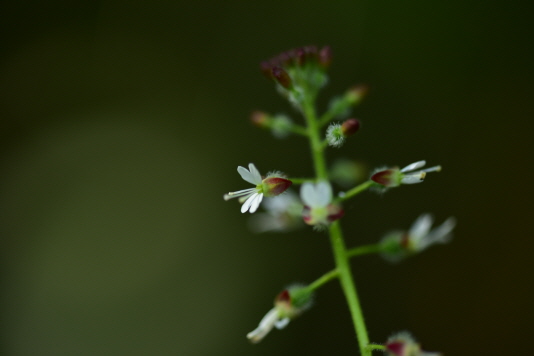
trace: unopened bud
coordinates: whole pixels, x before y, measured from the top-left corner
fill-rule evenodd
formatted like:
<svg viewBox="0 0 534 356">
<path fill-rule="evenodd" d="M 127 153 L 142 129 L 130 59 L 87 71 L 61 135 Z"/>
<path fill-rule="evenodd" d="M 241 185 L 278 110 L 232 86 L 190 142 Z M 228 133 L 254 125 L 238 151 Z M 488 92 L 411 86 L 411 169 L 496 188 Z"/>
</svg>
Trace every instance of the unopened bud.
<svg viewBox="0 0 534 356">
<path fill-rule="evenodd" d="M 292 86 L 292 82 L 291 78 L 287 72 L 283 69 L 281 67 L 275 66 L 276 67 L 272 67 L 271 72 L 274 79 L 283 87 L 289 90 Z"/>
<path fill-rule="evenodd" d="M 269 116 L 267 113 L 259 111 L 253 111 L 250 117 L 251 122 L 256 126 L 262 128 L 268 128 Z"/>
<path fill-rule="evenodd" d="M 267 177 L 262 182 L 263 194 L 268 197 L 276 196 L 284 192 L 292 185 L 292 181 L 284 178 L 278 177 Z"/>
<path fill-rule="evenodd" d="M 428 352 L 421 350 L 421 347 L 408 332 L 401 332 L 390 337 L 385 345 L 385 351 L 388 356 L 440 356 L 440 353 L 432 352 Z"/>
<path fill-rule="evenodd" d="M 368 91 L 368 87 L 364 85 L 359 85 L 353 87 L 348 90 L 346 94 L 346 98 L 351 105 L 355 105 L 358 104 L 367 93 Z"/>
<path fill-rule="evenodd" d="M 327 68 L 330 66 L 332 59 L 332 51 L 330 46 L 324 46 L 320 51 L 318 57 L 319 63 L 323 68 Z"/>
<path fill-rule="evenodd" d="M 360 126 L 360 121 L 356 119 L 348 119 L 341 125 L 341 129 L 344 136 L 348 137 L 354 134 L 359 130 Z"/>
</svg>

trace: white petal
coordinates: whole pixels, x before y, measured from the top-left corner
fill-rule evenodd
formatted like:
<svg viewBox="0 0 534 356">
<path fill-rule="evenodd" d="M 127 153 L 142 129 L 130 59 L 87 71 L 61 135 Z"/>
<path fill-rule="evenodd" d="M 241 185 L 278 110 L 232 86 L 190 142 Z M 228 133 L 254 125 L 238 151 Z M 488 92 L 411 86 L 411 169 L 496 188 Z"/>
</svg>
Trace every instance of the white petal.
<svg viewBox="0 0 534 356">
<path fill-rule="evenodd" d="M 252 175 L 254 182 L 255 183 L 252 183 L 257 185 L 262 183 L 262 178 L 260 173 L 253 163 L 250 163 L 249 166 L 249 170 Z"/>
<path fill-rule="evenodd" d="M 408 174 L 403 175 L 401 179 L 401 183 L 404 184 L 414 184 L 423 182 L 424 178 L 426 177 L 426 173 L 423 171 L 419 171 L 419 172 Z"/>
<path fill-rule="evenodd" d="M 250 207 L 255 198 L 257 197 L 258 193 L 254 193 L 249 197 L 248 198 L 243 204 L 241 208 L 241 212 L 244 213 L 249 210 Z"/>
<path fill-rule="evenodd" d="M 273 308 L 263 317 L 259 324 L 257 328 L 251 332 L 247 334 L 247 337 L 251 342 L 256 343 L 262 340 L 272 329 L 274 325 L 278 320 L 279 317 L 276 308 Z"/>
<path fill-rule="evenodd" d="M 319 182 L 316 186 L 317 202 L 318 206 L 324 207 L 331 203 L 332 197 L 332 189 L 329 183 L 327 182 Z"/>
<path fill-rule="evenodd" d="M 428 233 L 425 239 L 423 249 L 429 245 L 437 243 L 447 243 L 452 237 L 452 231 L 456 224 L 456 218 L 450 217 L 442 224 Z"/>
<path fill-rule="evenodd" d="M 407 172 L 412 171 L 419 168 L 423 167 L 426 163 L 427 162 L 423 160 L 421 161 L 415 162 L 401 169 L 401 172 Z"/>
<path fill-rule="evenodd" d="M 250 172 L 245 168 L 241 166 L 239 166 L 237 170 L 240 175 L 241 175 L 242 179 L 252 184 L 258 185 L 255 182 L 253 174 Z"/>
<path fill-rule="evenodd" d="M 286 318 L 279 320 L 277 320 L 274 324 L 274 326 L 278 329 L 282 329 L 286 327 L 290 321 L 290 319 L 286 317 Z"/>
<path fill-rule="evenodd" d="M 421 214 L 417 219 L 412 225 L 409 231 L 409 235 L 410 239 L 417 243 L 417 241 L 426 236 L 430 230 L 431 226 L 433 222 L 433 218 L 431 214 Z"/>
<path fill-rule="evenodd" d="M 252 213 L 254 213 L 258 208 L 263 198 L 263 194 L 261 192 L 259 195 L 258 193 L 251 203 L 250 206 L 249 212 Z"/>
<path fill-rule="evenodd" d="M 300 195 L 304 205 L 311 207 L 316 205 L 316 198 L 315 187 L 313 183 L 305 182 L 302 186 L 300 191 Z"/>
</svg>

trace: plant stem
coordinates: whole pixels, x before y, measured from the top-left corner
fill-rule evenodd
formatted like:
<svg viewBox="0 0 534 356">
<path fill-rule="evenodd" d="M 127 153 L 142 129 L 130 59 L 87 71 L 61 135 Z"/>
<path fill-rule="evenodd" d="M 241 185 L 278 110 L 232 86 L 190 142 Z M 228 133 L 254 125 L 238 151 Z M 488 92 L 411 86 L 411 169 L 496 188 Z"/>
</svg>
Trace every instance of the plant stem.
<svg viewBox="0 0 534 356">
<path fill-rule="evenodd" d="M 303 104 L 303 110 L 305 118 L 307 123 L 308 133 L 310 140 L 310 146 L 316 175 L 318 180 L 326 180 L 328 175 L 327 174 L 326 165 L 324 157 L 323 148 L 322 142 L 319 133 L 319 127 L 317 124 L 317 120 L 314 107 L 312 103 L 306 100 Z"/>
<path fill-rule="evenodd" d="M 337 269 L 334 269 L 325 274 L 310 284 L 306 287 L 310 292 L 320 287 L 329 281 L 337 277 L 338 277 L 339 273 Z"/>
<path fill-rule="evenodd" d="M 352 275 L 350 268 L 349 261 L 339 222 L 340 221 L 335 221 L 330 226 L 330 238 L 334 253 L 337 268 L 339 272 L 339 279 L 347 301 L 355 328 L 360 350 L 362 356 L 370 356 L 373 352 L 368 348 L 369 340 L 367 332 L 362 310 L 360 305 Z"/>
<path fill-rule="evenodd" d="M 375 182 L 371 180 L 369 180 L 353 188 L 346 192 L 345 193 L 342 197 L 336 199 L 337 202 L 340 202 L 349 199 L 367 189 L 375 184 Z"/>
<path fill-rule="evenodd" d="M 345 245 L 339 221 L 334 221 L 329 228 L 330 238 L 339 279 L 348 304 L 355 329 L 361 355 L 364 356 L 371 356 L 372 350 L 368 348 L 369 340 L 361 308 L 349 263 L 349 259 Z M 312 98 L 304 101 L 302 107 L 304 115 L 306 120 L 315 171 L 318 180 L 326 180 L 328 177 L 324 154 L 324 146 L 320 136 L 320 125 L 318 124 Z M 359 192 L 357 187 L 348 192 L 353 196 Z M 366 189 L 368 186 L 364 188 L 360 188 L 360 190 Z"/>
<path fill-rule="evenodd" d="M 366 245 L 353 248 L 347 251 L 346 252 L 347 258 L 351 258 L 357 256 L 368 254 L 378 253 L 382 251 L 382 246 L 379 244 L 374 244 L 372 245 Z"/>
</svg>

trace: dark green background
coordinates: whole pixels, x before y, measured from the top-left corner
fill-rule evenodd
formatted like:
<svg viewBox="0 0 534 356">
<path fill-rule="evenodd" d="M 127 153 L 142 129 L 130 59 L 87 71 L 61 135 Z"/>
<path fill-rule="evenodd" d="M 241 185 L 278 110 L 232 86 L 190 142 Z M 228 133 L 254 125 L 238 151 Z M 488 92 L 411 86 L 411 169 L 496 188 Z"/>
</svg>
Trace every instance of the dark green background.
<svg viewBox="0 0 534 356">
<path fill-rule="evenodd" d="M 290 1 L 262 2 L 228 1 L 26 1 L 4 0 L 0 6 L 1 47 L 0 76 L 0 214 L 2 290 L 1 297 L 2 355 L 358 355 L 357 347 L 345 301 L 336 282 L 319 291 L 314 308 L 280 332 L 276 330 L 259 345 L 250 345 L 244 336 L 256 326 L 281 288 L 294 281 L 310 282 L 333 267 L 327 236 L 307 229 L 291 234 L 251 235 L 236 201 L 223 202 L 223 192 L 246 188 L 235 168 L 253 161 L 263 173 L 274 168 L 298 177 L 313 174 L 306 142 L 298 137 L 280 142 L 248 124 L 250 110 L 294 113 L 259 73 L 258 62 L 284 50 L 305 44 L 332 45 L 334 56 L 329 85 L 319 103 L 323 109 L 329 97 L 363 81 L 371 87 L 368 98 L 354 112 L 363 121 L 362 131 L 341 150 L 332 150 L 328 157 L 357 157 L 373 167 L 385 164 L 407 164 L 420 159 L 445 167 L 442 173 L 429 175 L 425 184 L 394 190 L 384 196 L 366 193 L 345 205 L 344 229 L 349 246 L 373 242 L 390 229 L 407 228 L 421 212 L 433 212 L 439 224 L 452 214 L 459 220 L 453 244 L 437 247 L 396 266 L 371 255 L 354 262 L 354 270 L 372 342 L 383 342 L 392 332 L 409 329 L 431 350 L 441 350 L 447 355 L 506 355 L 530 352 L 533 314 L 532 199 L 533 35 L 530 3 L 517 1 Z"/>
</svg>

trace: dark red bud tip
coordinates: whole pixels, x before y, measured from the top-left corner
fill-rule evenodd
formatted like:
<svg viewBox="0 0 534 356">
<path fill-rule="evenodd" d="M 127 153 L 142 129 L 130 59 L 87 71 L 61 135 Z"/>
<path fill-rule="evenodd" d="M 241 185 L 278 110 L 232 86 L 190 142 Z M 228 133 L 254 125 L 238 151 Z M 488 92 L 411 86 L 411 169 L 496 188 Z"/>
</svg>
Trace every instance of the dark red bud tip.
<svg viewBox="0 0 534 356">
<path fill-rule="evenodd" d="M 290 294 L 288 290 L 286 290 L 288 289 L 284 290 L 280 293 L 278 295 L 276 298 L 276 302 L 284 302 L 289 303 L 291 300 Z"/>
<path fill-rule="evenodd" d="M 341 127 L 343 135 L 346 137 L 348 137 L 354 134 L 359 131 L 360 127 L 360 121 L 356 119 L 348 119 L 343 123 Z"/>
<path fill-rule="evenodd" d="M 274 67 L 271 68 L 272 77 L 282 86 L 287 89 L 291 88 L 292 84 L 292 81 L 289 75 L 285 70 L 280 67 Z"/>
<path fill-rule="evenodd" d="M 342 218 L 344 215 L 344 211 L 341 207 L 337 205 L 332 204 L 327 207 L 328 215 L 327 219 L 330 223 L 337 220 Z"/>
<path fill-rule="evenodd" d="M 264 190 L 264 194 L 267 196 L 276 196 L 282 193 L 288 189 L 292 185 L 292 181 L 284 178 L 276 177 L 270 177 L 263 180 Z"/>
<path fill-rule="evenodd" d="M 386 345 L 386 349 L 391 353 L 396 356 L 402 356 L 404 353 L 405 344 L 401 342 L 391 342 Z"/>
<path fill-rule="evenodd" d="M 377 183 L 386 186 L 388 186 L 392 184 L 392 175 L 393 171 L 389 169 L 386 170 L 378 172 L 371 176 L 371 180 L 372 180 Z"/>
<path fill-rule="evenodd" d="M 272 70 L 272 64 L 267 61 L 265 61 L 260 63 L 260 69 L 263 75 L 269 79 L 273 79 Z"/>
<path fill-rule="evenodd" d="M 256 126 L 262 128 L 264 128 L 268 126 L 269 117 L 266 113 L 259 111 L 253 111 L 250 117 L 251 122 Z"/>
<path fill-rule="evenodd" d="M 328 68 L 330 66 L 332 59 L 332 54 L 331 47 L 329 46 L 325 46 L 320 50 L 319 55 L 319 61 L 320 65 L 324 68 Z"/>
</svg>

